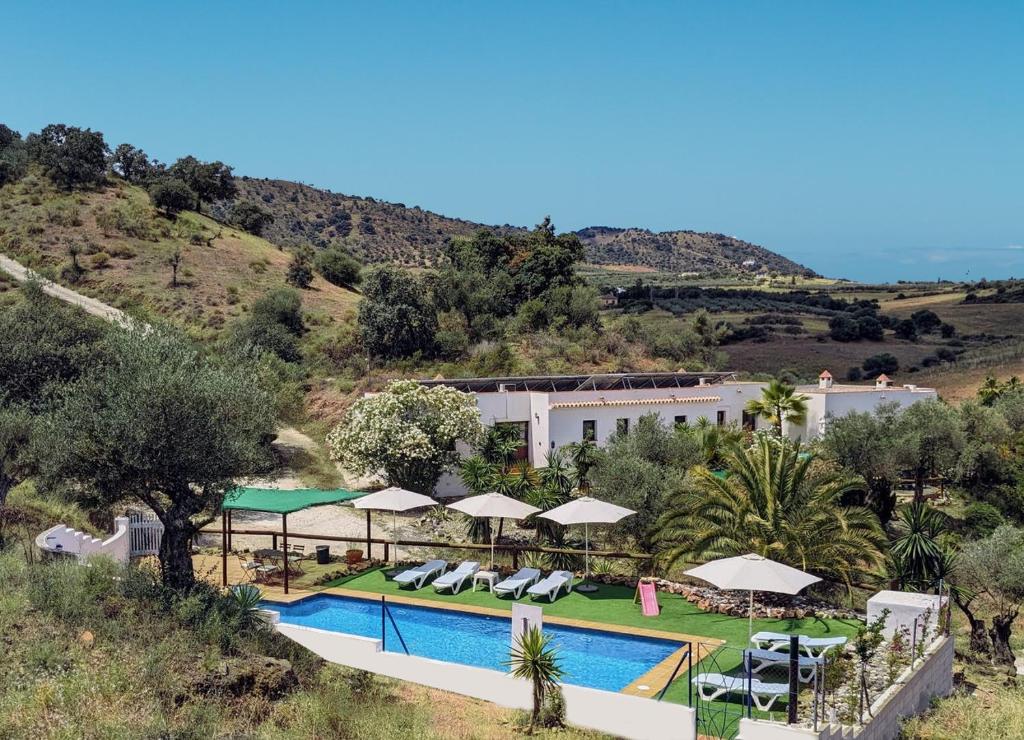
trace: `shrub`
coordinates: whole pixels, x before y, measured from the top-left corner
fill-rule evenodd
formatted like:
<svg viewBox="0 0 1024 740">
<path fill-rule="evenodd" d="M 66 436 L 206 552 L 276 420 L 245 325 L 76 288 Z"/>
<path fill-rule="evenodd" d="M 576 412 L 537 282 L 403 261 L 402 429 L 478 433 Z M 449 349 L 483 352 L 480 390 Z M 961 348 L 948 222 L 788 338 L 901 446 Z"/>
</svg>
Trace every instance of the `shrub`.
<svg viewBox="0 0 1024 740">
<path fill-rule="evenodd" d="M 271 213 L 251 201 L 237 201 L 231 208 L 229 215 L 229 222 L 250 233 L 257 235 L 261 235 L 266 227 L 273 223 L 274 217 Z"/>
<path fill-rule="evenodd" d="M 46 218 L 49 223 L 67 227 L 71 227 L 80 226 L 82 222 L 79 208 L 73 205 L 64 203 L 58 203 L 47 206 L 46 211 Z"/>
<path fill-rule="evenodd" d="M 107 252 L 99 252 L 91 256 L 91 266 L 95 269 L 103 269 L 109 266 L 110 256 Z"/>
<path fill-rule="evenodd" d="M 312 282 L 314 276 L 311 261 L 310 252 L 308 248 L 300 248 L 293 255 L 287 271 L 286 280 L 288 283 L 302 289 L 308 288 Z"/>
<path fill-rule="evenodd" d="M 151 185 L 148 192 L 154 206 L 163 210 L 168 216 L 172 216 L 184 210 L 195 210 L 198 200 L 196 193 L 183 180 L 172 178 L 167 178 L 158 181 Z"/>
<path fill-rule="evenodd" d="M 146 206 L 140 203 L 129 203 L 118 205 L 108 211 L 104 210 L 96 215 L 96 222 L 105 235 L 111 235 L 115 232 L 119 232 L 125 235 L 141 239 L 150 240 L 154 238 L 151 212 Z"/>
<path fill-rule="evenodd" d="M 866 358 L 862 365 L 866 377 L 871 378 L 875 378 L 882 374 L 888 374 L 895 373 L 899 368 L 899 363 L 896 357 L 889 353 L 882 353 Z"/>
<path fill-rule="evenodd" d="M 854 366 L 848 368 L 846 375 L 847 380 L 852 381 L 860 381 L 863 377 L 863 373 L 860 367 Z"/>
<path fill-rule="evenodd" d="M 352 286 L 358 283 L 361 265 L 355 258 L 343 250 L 334 248 L 321 251 L 314 260 L 316 269 L 325 280 L 337 286 L 346 287 Z"/>
<path fill-rule="evenodd" d="M 972 536 L 980 538 L 987 537 L 998 527 L 1005 522 L 1003 515 L 995 506 L 982 502 L 973 502 L 965 508 L 964 519 L 965 525 Z"/>
</svg>

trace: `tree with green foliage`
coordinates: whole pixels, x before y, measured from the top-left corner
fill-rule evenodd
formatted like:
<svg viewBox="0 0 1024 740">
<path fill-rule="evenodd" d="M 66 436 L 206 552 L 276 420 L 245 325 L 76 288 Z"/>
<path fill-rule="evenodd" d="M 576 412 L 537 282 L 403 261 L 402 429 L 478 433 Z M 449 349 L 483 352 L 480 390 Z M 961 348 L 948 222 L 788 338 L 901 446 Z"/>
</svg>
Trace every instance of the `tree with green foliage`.
<svg viewBox="0 0 1024 740">
<path fill-rule="evenodd" d="M 695 440 L 681 429 L 671 428 L 655 413 L 642 415 L 627 434 L 615 434 L 599 452 L 591 473 L 593 496 L 638 512 L 611 527 L 612 536 L 631 541 L 643 552 L 653 552 L 656 526 L 670 499 L 682 486 L 688 469 L 699 462 L 700 451 Z"/>
<path fill-rule="evenodd" d="M 933 311 L 929 309 L 922 309 L 912 313 L 911 318 L 919 334 L 929 334 L 938 329 L 942 326 L 942 322 L 938 315 Z"/>
<path fill-rule="evenodd" d="M 316 269 L 324 279 L 336 286 L 350 288 L 358 284 L 362 265 L 357 259 L 341 248 L 329 248 L 321 251 L 317 254 L 314 261 Z"/>
<path fill-rule="evenodd" d="M 28 155 L 26 146 L 19 132 L 12 129 L 0 123 L 0 187 L 8 183 L 18 180 L 26 173 L 28 161 Z"/>
<path fill-rule="evenodd" d="M 211 203 L 218 200 L 228 200 L 235 197 L 237 193 L 237 187 L 232 172 L 232 168 L 219 161 L 209 162 L 202 162 L 191 155 L 179 159 L 167 169 L 169 176 L 183 181 L 197 196 L 200 203 Z"/>
<path fill-rule="evenodd" d="M 555 651 L 551 645 L 551 636 L 543 633 L 537 626 L 530 626 L 519 635 L 512 648 L 510 659 L 505 665 L 510 666 L 512 677 L 529 680 L 532 687 L 532 706 L 528 734 L 532 734 L 538 722 L 547 692 L 558 691 L 558 683 L 563 674 Z"/>
<path fill-rule="evenodd" d="M 146 183 L 155 172 L 155 168 L 144 151 L 129 144 L 121 143 L 114 151 L 111 157 L 111 168 L 113 172 L 121 177 L 127 182 L 138 185 Z"/>
<path fill-rule="evenodd" d="M 807 397 L 798 393 L 794 387 L 773 378 L 766 387 L 762 389 L 761 398 L 757 399 L 751 399 L 746 403 L 745 410 L 750 414 L 763 418 L 771 425 L 777 437 L 781 438 L 783 434 L 783 426 L 785 422 L 798 426 L 802 425 L 806 419 L 807 409 Z"/>
<path fill-rule="evenodd" d="M 274 215 L 254 202 L 245 200 L 233 202 L 228 215 L 229 222 L 245 231 L 258 236 L 262 234 L 266 227 L 274 222 Z"/>
<path fill-rule="evenodd" d="M 286 275 L 286 280 L 289 284 L 301 289 L 308 289 L 312 283 L 314 275 L 313 271 L 311 250 L 307 247 L 299 247 L 293 253 Z"/>
<path fill-rule="evenodd" d="M 107 148 L 102 133 L 61 124 L 50 124 L 37 133 L 32 133 L 25 139 L 29 160 L 40 165 L 44 172 L 57 186 L 68 189 L 101 185 L 106 178 Z"/>
<path fill-rule="evenodd" d="M 829 420 L 820 442 L 824 455 L 844 468 L 862 477 L 867 483 L 866 495 L 854 494 L 854 499 L 844 503 L 868 505 L 885 525 L 891 518 L 896 506 L 895 486 L 900 472 L 894 432 L 897 422 L 898 406 L 894 403 L 879 406 L 875 413 L 857 412 Z"/>
<path fill-rule="evenodd" d="M 988 538 L 964 543 L 955 574 L 955 583 L 973 595 L 972 607 L 990 615 L 992 624 L 989 634 L 992 645 L 994 663 L 1011 668 L 1016 660 L 1011 646 L 1012 628 L 1024 601 L 1024 530 L 1006 525 L 997 528 Z"/>
<path fill-rule="evenodd" d="M 305 332 L 300 295 L 295 289 L 282 287 L 272 290 L 254 302 L 247 316 L 237 321 L 231 330 L 229 342 L 237 352 L 245 354 L 268 352 L 289 363 L 299 362 L 303 358 L 298 340 Z"/>
<path fill-rule="evenodd" d="M 843 498 L 865 486 L 863 479 L 801 454 L 801 445 L 760 433 L 751 449 L 735 445 L 727 455 L 728 476 L 723 478 L 700 466 L 693 471 L 687 485 L 672 496 L 657 531 L 658 542 L 667 549 L 664 565 L 671 566 L 683 559 L 703 561 L 753 552 L 850 587 L 881 566 L 887 541 L 876 516 L 867 508 L 843 506 Z"/>
<path fill-rule="evenodd" d="M 451 469 L 461 459 L 455 443 L 476 444 L 484 432 L 473 396 L 444 385 L 428 387 L 414 381 L 393 381 L 382 393 L 359 399 L 350 407 L 342 421 L 328 436 L 327 443 L 333 458 L 343 464 L 347 470 L 358 475 L 383 475 L 388 484 L 431 494 L 442 474 Z"/>
<path fill-rule="evenodd" d="M 182 211 L 197 209 L 197 195 L 183 180 L 175 178 L 164 178 L 154 182 L 149 186 L 148 191 L 152 204 L 157 208 L 163 211 L 166 216 L 172 218 Z"/>
<path fill-rule="evenodd" d="M 257 473 L 268 462 L 268 444 L 275 431 L 272 398 L 244 365 L 215 365 L 183 336 L 160 326 L 147 331 L 113 329 L 106 337 L 108 361 L 89 370 L 63 393 L 56 409 L 41 420 L 41 478 L 51 486 L 62 485 L 70 496 L 110 505 L 139 502 L 151 508 L 164 526 L 159 553 L 163 582 L 172 588 L 185 589 L 194 583 L 190 544 L 200 528 L 211 522 L 220 511 L 226 493 L 236 487 L 236 479 Z"/>
<path fill-rule="evenodd" d="M 724 468 L 726 457 L 732 447 L 741 443 L 745 437 L 741 428 L 735 424 L 721 425 L 711 422 L 706 416 L 700 416 L 693 425 L 684 425 L 677 428 L 677 433 L 682 433 L 691 437 L 697 446 L 700 457 L 700 464 L 711 470 L 720 470 Z"/>
<path fill-rule="evenodd" d="M 897 338 L 913 342 L 918 340 L 918 328 L 912 319 L 904 319 L 896 323 L 893 327 L 894 333 Z"/>
<path fill-rule="evenodd" d="M 865 359 L 862 365 L 865 377 L 869 379 L 873 379 L 883 374 L 888 374 L 895 373 L 899 368 L 899 363 L 897 358 L 889 353 L 881 353 L 869 357 Z"/>
<path fill-rule="evenodd" d="M 899 415 L 895 438 L 898 460 L 901 466 L 912 471 L 915 483 L 915 501 L 923 500 L 925 480 L 934 475 L 951 476 L 964 446 L 964 439 L 957 411 L 939 400 L 926 400 L 911 405 Z"/>
<path fill-rule="evenodd" d="M 408 357 L 418 354 L 429 356 L 434 351 L 437 326 L 437 314 L 432 298 L 423 281 L 412 273 L 389 265 L 382 265 L 366 270 L 362 280 L 362 300 L 359 305 L 357 321 L 365 348 L 370 356 L 389 360 Z"/>
</svg>

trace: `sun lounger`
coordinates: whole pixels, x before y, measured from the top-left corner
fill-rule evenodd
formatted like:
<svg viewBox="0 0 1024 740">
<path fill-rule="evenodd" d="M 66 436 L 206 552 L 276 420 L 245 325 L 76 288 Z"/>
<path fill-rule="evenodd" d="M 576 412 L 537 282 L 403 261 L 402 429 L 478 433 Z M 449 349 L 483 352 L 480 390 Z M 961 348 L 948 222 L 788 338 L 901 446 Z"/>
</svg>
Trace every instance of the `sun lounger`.
<svg viewBox="0 0 1024 740">
<path fill-rule="evenodd" d="M 572 589 L 572 584 L 574 576 L 572 572 L 566 571 L 554 571 L 543 579 L 528 588 L 527 593 L 534 598 L 538 597 L 547 596 L 552 603 L 564 587 L 566 595 L 570 593 Z"/>
<path fill-rule="evenodd" d="M 752 649 L 744 651 L 745 665 L 752 673 L 756 674 L 769 667 L 779 665 L 788 666 L 790 657 L 789 653 L 760 649 Z M 806 683 L 812 680 L 818 667 L 822 663 L 822 659 L 803 656 L 798 656 L 798 672 L 801 681 Z"/>
<path fill-rule="evenodd" d="M 436 591 L 449 590 L 455 595 L 461 590 L 462 586 L 478 572 L 480 567 L 479 563 L 474 561 L 467 561 L 460 564 L 457 568 L 442 575 L 435 579 L 432 584 Z"/>
<path fill-rule="evenodd" d="M 395 576 L 393 580 L 401 586 L 412 584 L 415 590 L 423 587 L 430 576 L 439 576 L 443 574 L 447 568 L 448 563 L 444 560 L 434 560 L 409 569 Z"/>
<path fill-rule="evenodd" d="M 496 584 L 492 589 L 497 595 L 512 594 L 515 599 L 520 598 L 524 590 L 529 586 L 537 582 L 540 578 L 541 574 L 539 570 L 532 568 L 521 568 L 516 574 Z"/>
<path fill-rule="evenodd" d="M 847 643 L 847 637 L 815 638 L 799 635 L 799 644 L 809 658 L 822 658 L 831 648 L 840 648 Z M 754 634 L 751 638 L 751 642 L 758 648 L 773 651 L 789 646 L 791 635 L 780 633 L 762 631 Z"/>
<path fill-rule="evenodd" d="M 787 696 L 789 688 L 787 684 L 779 683 L 764 683 L 757 679 L 749 679 L 744 676 L 730 676 L 717 673 L 700 673 L 693 681 L 701 698 L 706 701 L 711 701 L 727 693 L 735 693 L 746 695 L 749 687 L 750 694 L 757 708 L 763 711 L 770 711 L 773 704 L 778 698 Z"/>
</svg>

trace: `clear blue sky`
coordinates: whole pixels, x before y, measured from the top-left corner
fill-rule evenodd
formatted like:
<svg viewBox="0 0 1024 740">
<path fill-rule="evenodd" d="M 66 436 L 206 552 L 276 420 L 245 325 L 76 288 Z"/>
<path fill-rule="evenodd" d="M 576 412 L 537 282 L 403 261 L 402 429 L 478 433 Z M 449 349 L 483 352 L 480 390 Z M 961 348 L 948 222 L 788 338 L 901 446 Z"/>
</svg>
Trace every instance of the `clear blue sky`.
<svg viewBox="0 0 1024 740">
<path fill-rule="evenodd" d="M 22 3 L 5 7 L 0 119 L 25 133 L 56 120 L 99 129 L 112 145 L 128 140 L 166 162 L 186 153 L 225 160 L 241 174 L 288 178 L 347 193 L 369 195 L 484 222 L 532 225 L 549 213 L 562 230 L 597 225 L 720 231 L 765 245 L 825 273 L 863 279 L 1024 276 L 1024 2 L 936 2 L 873 2 L 631 3 L 329 2 Z"/>
</svg>

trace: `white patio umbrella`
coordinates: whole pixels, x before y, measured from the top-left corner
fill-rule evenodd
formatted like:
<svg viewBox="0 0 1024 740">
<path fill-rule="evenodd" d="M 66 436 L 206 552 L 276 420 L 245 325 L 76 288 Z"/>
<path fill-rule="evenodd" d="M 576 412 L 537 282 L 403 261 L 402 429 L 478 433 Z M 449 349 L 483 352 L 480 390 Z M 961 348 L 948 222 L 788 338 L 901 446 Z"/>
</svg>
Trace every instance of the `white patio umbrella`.
<svg viewBox="0 0 1024 740">
<path fill-rule="evenodd" d="M 542 510 L 538 508 L 496 492 L 491 492 L 486 494 L 472 495 L 448 506 L 450 508 L 477 518 L 506 518 L 520 520 Z M 494 555 L 496 531 L 492 526 L 491 531 L 491 570 L 494 566 Z"/>
<path fill-rule="evenodd" d="M 685 574 L 708 582 L 721 589 L 728 590 L 748 590 L 750 594 L 748 618 L 748 640 L 752 633 L 753 595 L 754 590 L 788 594 L 795 594 L 811 584 L 822 580 L 798 569 L 771 560 L 755 554 L 747 554 L 712 561 L 689 570 Z"/>
<path fill-rule="evenodd" d="M 397 565 L 398 559 L 398 543 L 397 512 L 410 510 L 423 507 L 437 505 L 436 501 L 429 497 L 422 494 L 396 487 L 391 487 L 353 500 L 353 507 L 361 509 L 389 511 L 393 512 L 393 533 L 395 541 L 395 548 L 394 560 Z"/>
<path fill-rule="evenodd" d="M 584 496 L 573 500 L 539 515 L 564 525 L 585 524 L 585 561 L 586 565 L 584 581 L 589 578 L 589 524 L 612 524 L 637 512 L 630 509 L 599 500 L 588 496 Z M 597 586 L 579 586 L 577 590 L 588 592 L 596 590 Z"/>
</svg>

